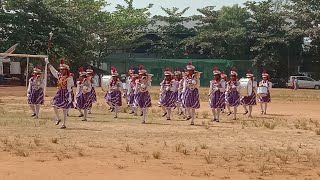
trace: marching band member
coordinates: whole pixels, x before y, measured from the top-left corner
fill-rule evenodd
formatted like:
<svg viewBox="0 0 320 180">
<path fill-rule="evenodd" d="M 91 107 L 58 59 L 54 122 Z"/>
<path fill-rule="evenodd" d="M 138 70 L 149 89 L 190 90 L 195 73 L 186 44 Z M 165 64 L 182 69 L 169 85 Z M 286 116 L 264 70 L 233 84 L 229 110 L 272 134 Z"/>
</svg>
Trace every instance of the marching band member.
<svg viewBox="0 0 320 180">
<path fill-rule="evenodd" d="M 259 87 L 266 87 L 267 89 L 267 96 L 264 97 L 260 96 L 259 97 L 258 101 L 259 101 L 261 108 L 261 114 L 266 114 L 267 110 L 267 104 L 271 102 L 270 89 L 272 88 L 272 84 L 269 80 L 269 75 L 265 70 L 262 75 L 263 80 L 259 82 Z"/>
<path fill-rule="evenodd" d="M 166 71 L 164 72 L 165 78 L 160 84 L 161 88 L 160 89 L 160 93 L 159 106 L 163 109 L 164 113 L 162 117 L 163 117 L 167 116 L 167 120 L 171 120 L 171 111 L 174 106 L 175 108 L 175 103 L 173 95 L 172 86 L 173 86 L 172 75 L 173 75 L 169 68 L 166 68 Z"/>
<path fill-rule="evenodd" d="M 36 66 L 33 70 L 33 75 L 29 80 L 28 88 L 27 93 L 28 103 L 33 113 L 31 117 L 35 117 L 37 120 L 39 116 L 40 106 L 41 105 L 43 105 L 44 101 L 44 90 L 45 82 L 41 74 L 42 74 L 41 70 L 39 66 Z"/>
<path fill-rule="evenodd" d="M 225 81 L 225 83 L 228 82 L 228 78 L 224 71 L 221 71 L 221 79 Z M 221 107 L 221 113 L 224 113 L 225 108 L 225 104 L 224 104 L 222 109 Z M 224 95 L 225 99 L 226 102 L 227 100 L 227 92 L 226 90 L 224 94 L 226 95 Z"/>
<path fill-rule="evenodd" d="M 53 76 L 57 79 L 58 79 L 58 90 L 52 102 L 52 105 L 54 109 L 56 117 L 56 126 L 57 124 L 58 126 L 61 121 L 59 117 L 58 109 L 60 108 L 63 109 L 63 124 L 61 128 L 61 129 L 65 129 L 66 128 L 65 124 L 66 124 L 68 109 L 73 106 L 72 105 L 72 87 L 74 84 L 73 78 L 70 75 L 70 70 L 69 66 L 64 63 L 64 59 L 63 57 L 60 61 L 60 72 L 58 72 L 51 64 L 50 65 L 48 60 L 45 61 L 49 64 L 49 68 Z"/>
<path fill-rule="evenodd" d="M 172 84 L 174 85 L 172 86 L 174 94 L 173 95 L 173 99 L 175 102 L 176 106 L 178 110 L 178 115 L 181 115 L 183 112 L 181 104 L 181 92 L 183 88 L 182 74 L 179 70 L 177 67 L 174 73 L 174 78 Z"/>
<path fill-rule="evenodd" d="M 239 83 L 237 79 L 238 73 L 237 75 L 236 69 L 237 68 L 233 67 L 230 74 L 230 81 L 227 82 L 227 90 L 226 88 L 227 95 L 227 99 L 226 103 L 228 111 L 229 111 L 227 115 L 230 116 L 231 114 L 231 112 L 230 107 L 234 107 L 234 116 L 233 120 L 236 120 L 237 108 L 239 106 L 240 102 L 239 87 Z"/>
<path fill-rule="evenodd" d="M 243 106 L 245 110 L 244 116 L 245 115 L 249 113 L 248 117 L 252 117 L 252 106 L 255 105 L 256 105 L 256 92 L 255 94 L 257 87 L 257 83 L 258 82 L 254 81 L 254 76 L 250 71 L 249 69 L 247 75 L 246 73 L 246 78 L 247 78 L 251 79 L 252 83 L 252 94 L 250 96 L 246 96 L 242 97 L 240 101 Z M 249 110 L 248 112 L 247 106 L 249 106 Z"/>
<path fill-rule="evenodd" d="M 91 79 L 88 79 L 87 73 L 83 71 L 83 69 L 81 66 L 79 69 L 79 75 L 80 77 L 78 81 L 77 82 L 76 101 L 76 108 L 82 113 L 81 109 L 82 110 L 84 111 L 83 115 L 84 119 L 81 121 L 87 121 L 87 118 L 88 112 L 94 101 L 94 96 L 91 94 L 92 90 L 92 84 Z"/>
<path fill-rule="evenodd" d="M 131 68 L 128 73 L 129 74 L 129 78 L 128 76 L 126 83 L 127 83 L 127 88 L 128 86 L 126 97 L 128 105 L 131 111 L 129 114 L 132 114 L 137 115 L 136 108 L 134 105 L 134 101 L 135 85 L 135 81 L 137 77 L 137 73 L 136 75 L 134 69 Z"/>
<path fill-rule="evenodd" d="M 151 76 L 150 78 L 147 72 L 143 67 L 144 66 L 140 65 L 139 72 L 139 74 L 140 78 L 136 80 L 136 95 L 135 100 L 136 98 L 136 104 L 142 111 L 142 122 L 144 125 L 146 121 L 147 109 L 147 108 L 151 107 L 151 98 L 149 93 L 149 89 L 151 86 Z"/>
<path fill-rule="evenodd" d="M 91 95 L 93 99 L 93 103 L 91 103 L 91 105 L 88 109 L 88 114 L 91 114 L 92 104 L 96 102 L 97 102 L 96 92 L 95 89 L 95 84 L 96 86 L 97 82 L 95 82 L 94 74 L 94 70 L 93 72 L 91 65 L 90 67 L 89 65 L 86 71 L 87 77 L 91 82 L 92 87 L 90 92 L 90 96 Z"/>
<path fill-rule="evenodd" d="M 188 114 L 187 109 L 184 104 L 185 104 L 184 101 L 185 100 L 184 96 L 185 94 L 184 83 L 188 74 L 187 69 L 183 69 L 182 76 L 182 78 L 179 83 L 179 92 L 180 90 L 179 100 L 181 104 L 181 108 L 182 112 L 179 114 L 184 116 L 182 117 L 185 119 L 186 119 L 190 117 L 192 115 Z"/>
<path fill-rule="evenodd" d="M 115 114 L 114 118 L 118 118 L 119 107 L 122 106 L 122 87 L 123 87 L 121 82 L 119 78 L 119 75 L 116 69 L 117 68 L 112 67 L 111 73 L 112 77 L 112 81 L 111 79 L 109 86 L 109 89 L 106 95 L 105 94 L 105 98 L 108 104 L 115 110 Z"/>
<path fill-rule="evenodd" d="M 224 95 L 225 87 L 225 82 L 222 78 L 221 80 L 221 73 L 216 66 L 213 71 L 214 77 L 215 79 L 211 81 L 210 82 L 210 87 L 208 97 L 209 95 L 209 104 L 213 114 L 213 121 L 219 122 L 220 118 L 220 112 L 223 107 L 224 107 L 225 103 L 225 93 Z"/>
<path fill-rule="evenodd" d="M 189 120 L 191 119 L 191 125 L 194 125 L 195 113 L 195 109 L 200 109 L 199 94 L 198 88 L 200 87 L 199 72 L 196 72 L 195 70 L 195 66 L 192 65 L 192 62 L 189 62 L 189 63 L 186 67 L 188 74 L 184 81 L 184 104 L 185 108 L 187 108 L 188 113 L 190 116 L 186 119 Z"/>
</svg>

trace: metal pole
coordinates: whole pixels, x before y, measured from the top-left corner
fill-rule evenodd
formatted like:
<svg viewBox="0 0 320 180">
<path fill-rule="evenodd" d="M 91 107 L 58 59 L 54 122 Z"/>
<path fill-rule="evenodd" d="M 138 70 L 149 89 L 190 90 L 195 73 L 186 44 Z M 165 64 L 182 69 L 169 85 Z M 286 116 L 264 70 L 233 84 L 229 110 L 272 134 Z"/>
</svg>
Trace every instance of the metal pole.
<svg viewBox="0 0 320 180">
<path fill-rule="evenodd" d="M 29 67 L 29 57 L 27 57 L 27 61 L 26 72 L 26 87 L 28 87 L 28 80 L 29 82 L 28 77 L 29 79 L 28 75 L 29 71 L 28 73 Z"/>
<path fill-rule="evenodd" d="M 46 94 L 47 84 L 47 75 L 48 65 L 49 64 L 45 63 L 45 68 L 44 72 L 45 70 L 44 74 L 45 72 L 44 76 L 45 75 L 44 79 L 45 83 L 44 90 L 44 98 Z M 49 58 L 44 58 L 47 59 Z"/>
</svg>

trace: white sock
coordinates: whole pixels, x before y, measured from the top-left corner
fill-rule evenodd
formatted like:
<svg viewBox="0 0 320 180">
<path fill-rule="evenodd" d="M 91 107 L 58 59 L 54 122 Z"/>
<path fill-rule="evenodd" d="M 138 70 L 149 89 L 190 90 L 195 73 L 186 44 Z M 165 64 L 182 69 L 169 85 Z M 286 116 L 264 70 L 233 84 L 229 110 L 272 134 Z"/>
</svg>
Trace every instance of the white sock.
<svg viewBox="0 0 320 180">
<path fill-rule="evenodd" d="M 265 111 L 264 111 L 266 114 L 267 110 L 267 103 L 265 103 Z"/>
<path fill-rule="evenodd" d="M 115 116 L 117 117 L 118 116 L 119 106 L 115 106 Z"/>
<path fill-rule="evenodd" d="M 219 108 L 217 108 L 217 119 L 219 122 L 220 118 L 220 113 L 221 109 Z"/>
<path fill-rule="evenodd" d="M 171 110 L 171 108 L 167 108 L 168 113 L 167 116 L 170 120 L 171 117 L 172 108 Z"/>
<path fill-rule="evenodd" d="M 36 114 L 35 112 L 37 118 L 38 118 L 40 109 L 40 105 L 35 105 L 35 110 Z"/>
<path fill-rule="evenodd" d="M 146 119 L 147 109 L 145 108 L 142 109 L 143 115 L 143 122 L 146 122 Z"/>
<path fill-rule="evenodd" d="M 187 108 L 187 110 L 188 116 L 192 117 L 191 111 L 190 108 Z"/>
<path fill-rule="evenodd" d="M 213 107 L 212 111 L 214 119 L 216 119 L 216 112 L 214 108 Z"/>
<path fill-rule="evenodd" d="M 29 105 L 34 115 L 35 113 L 36 115 L 35 106 L 36 105 Z"/>
<path fill-rule="evenodd" d="M 79 111 L 81 115 L 83 115 L 82 110 L 78 108 L 78 112 Z"/>
<path fill-rule="evenodd" d="M 84 119 L 87 120 L 88 110 L 86 109 L 84 109 Z"/>
<path fill-rule="evenodd" d="M 237 107 L 235 105 L 234 110 L 234 119 L 236 119 L 237 111 Z"/>
<path fill-rule="evenodd" d="M 191 115 L 192 119 L 192 123 L 194 123 L 195 115 L 195 109 L 192 109 Z"/>
<path fill-rule="evenodd" d="M 251 117 L 253 107 L 251 106 L 249 106 L 249 114 Z"/>
<path fill-rule="evenodd" d="M 55 105 L 54 108 L 53 106 L 56 117 L 56 120 L 60 120 L 58 109 Z"/>
<path fill-rule="evenodd" d="M 63 109 L 63 117 L 64 115 L 63 120 L 63 126 L 65 126 L 67 118 L 68 109 Z"/>
</svg>

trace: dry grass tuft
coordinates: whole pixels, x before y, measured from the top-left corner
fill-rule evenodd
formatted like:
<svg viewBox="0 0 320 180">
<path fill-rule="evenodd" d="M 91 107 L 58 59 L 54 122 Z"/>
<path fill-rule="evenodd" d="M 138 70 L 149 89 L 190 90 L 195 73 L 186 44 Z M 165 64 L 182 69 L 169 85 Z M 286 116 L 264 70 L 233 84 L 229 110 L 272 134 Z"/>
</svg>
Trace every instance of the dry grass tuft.
<svg viewBox="0 0 320 180">
<path fill-rule="evenodd" d="M 202 149 L 208 149 L 208 146 L 205 144 L 201 144 L 200 147 Z"/>
<path fill-rule="evenodd" d="M 40 139 L 36 138 L 34 138 L 34 143 L 36 146 L 40 146 L 41 144 L 40 143 Z"/>
<path fill-rule="evenodd" d="M 51 141 L 52 143 L 57 144 L 58 144 L 58 139 L 56 138 L 52 138 Z"/>
<path fill-rule="evenodd" d="M 152 154 L 155 159 L 160 159 L 161 153 L 158 151 L 154 152 Z"/>
<path fill-rule="evenodd" d="M 207 111 L 203 111 L 201 114 L 203 119 L 207 119 L 209 116 L 209 112 Z"/>
<path fill-rule="evenodd" d="M 316 135 L 320 135 L 320 129 L 316 129 L 315 131 Z"/>
<path fill-rule="evenodd" d="M 264 128 L 265 127 L 269 129 L 274 129 L 276 127 L 276 123 L 275 122 L 271 123 L 267 121 L 263 121 Z"/>
<path fill-rule="evenodd" d="M 85 156 L 83 152 L 80 150 L 78 152 L 78 156 L 81 157 Z"/>
<path fill-rule="evenodd" d="M 124 169 L 126 167 L 124 165 L 120 165 L 115 163 L 113 164 L 119 169 Z"/>
<path fill-rule="evenodd" d="M 18 156 L 23 157 L 28 157 L 29 155 L 30 154 L 23 149 L 17 149 L 15 154 Z"/>
<path fill-rule="evenodd" d="M 190 150 L 184 149 L 181 151 L 184 155 L 189 155 L 190 154 L 189 151 Z"/>
<path fill-rule="evenodd" d="M 125 148 L 126 152 L 130 152 L 131 150 L 131 148 L 129 144 L 127 144 Z"/>
<path fill-rule="evenodd" d="M 176 152 L 181 152 L 181 149 L 186 146 L 182 143 L 178 143 L 180 144 L 176 144 L 175 148 Z"/>
<path fill-rule="evenodd" d="M 210 152 L 208 154 L 204 156 L 205 161 L 206 159 L 207 164 L 213 164 L 214 160 L 214 158 Z"/>
</svg>

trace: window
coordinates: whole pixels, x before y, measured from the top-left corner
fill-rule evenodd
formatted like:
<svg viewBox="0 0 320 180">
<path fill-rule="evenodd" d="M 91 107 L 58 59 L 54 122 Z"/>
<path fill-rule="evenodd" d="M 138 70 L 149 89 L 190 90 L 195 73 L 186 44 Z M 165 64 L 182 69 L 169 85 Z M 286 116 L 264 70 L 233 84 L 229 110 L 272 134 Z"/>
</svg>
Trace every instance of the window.
<svg viewBox="0 0 320 180">
<path fill-rule="evenodd" d="M 306 80 L 305 77 L 297 77 L 298 80 Z"/>
<path fill-rule="evenodd" d="M 305 77 L 305 80 L 308 81 L 316 81 L 312 79 L 313 78 Z"/>
</svg>

